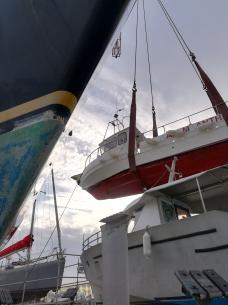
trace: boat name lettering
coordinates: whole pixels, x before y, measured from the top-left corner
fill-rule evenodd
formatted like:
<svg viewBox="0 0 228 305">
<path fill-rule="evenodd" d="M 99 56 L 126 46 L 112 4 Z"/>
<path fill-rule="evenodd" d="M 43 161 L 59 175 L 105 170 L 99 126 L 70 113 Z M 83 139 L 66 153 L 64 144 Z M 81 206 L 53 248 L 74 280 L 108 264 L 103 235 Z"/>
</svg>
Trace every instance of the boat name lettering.
<svg viewBox="0 0 228 305">
<path fill-rule="evenodd" d="M 190 131 L 190 127 L 188 126 L 186 126 L 182 128 L 182 130 L 184 133 L 188 133 L 186 132 Z"/>
<path fill-rule="evenodd" d="M 222 121 L 223 119 L 222 115 L 221 114 L 217 115 L 217 116 L 206 119 L 203 120 L 196 123 L 196 127 L 202 126 L 202 125 L 210 123 L 215 123 L 219 121 Z M 170 133 L 169 132 L 166 136 L 166 138 L 171 138 L 175 137 L 179 132 L 180 135 L 182 131 L 184 133 L 182 134 L 188 133 L 190 130 L 190 126 L 186 126 L 176 130 L 175 129 L 174 134 Z"/>
<path fill-rule="evenodd" d="M 222 115 L 218 115 L 218 116 L 213 117 L 206 119 L 205 119 L 201 121 L 197 122 L 197 127 L 202 125 L 205 124 L 209 123 L 213 123 L 223 120 L 223 119 Z"/>
</svg>

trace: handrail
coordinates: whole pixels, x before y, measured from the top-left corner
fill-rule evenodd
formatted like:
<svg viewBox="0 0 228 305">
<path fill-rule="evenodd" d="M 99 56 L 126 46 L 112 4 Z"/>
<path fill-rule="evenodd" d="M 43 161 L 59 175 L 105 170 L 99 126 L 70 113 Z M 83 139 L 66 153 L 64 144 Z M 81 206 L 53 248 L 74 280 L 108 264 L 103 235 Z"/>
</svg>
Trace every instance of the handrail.
<svg viewBox="0 0 228 305">
<path fill-rule="evenodd" d="M 0 284 L 0 287 L 10 286 L 14 285 L 23 284 L 26 282 L 26 284 L 36 282 L 42 281 L 55 279 L 59 278 L 64 279 L 85 279 L 85 277 L 81 276 L 82 277 L 78 276 L 78 277 L 73 276 L 69 277 L 63 276 L 55 276 L 57 277 L 52 277 L 42 278 L 31 280 L 21 281 L 5 284 Z"/>
<path fill-rule="evenodd" d="M 99 244 L 101 241 L 102 240 L 101 231 L 99 231 L 93 234 L 83 241 L 82 247 L 82 251 L 84 251 L 95 245 Z"/>
<path fill-rule="evenodd" d="M 196 122 L 192 123 L 191 118 L 196 115 L 207 111 L 209 110 L 216 109 L 218 113 L 218 106 L 223 105 L 223 103 L 222 103 L 216 106 L 212 106 L 204 109 L 197 112 L 181 118 L 170 122 L 162 125 L 156 128 L 158 129 L 163 128 L 165 134 L 165 131 L 166 133 L 165 127 L 181 121 L 185 119 L 188 119 L 189 125 L 193 124 Z M 143 135 L 144 135 L 150 132 L 153 132 L 153 129 L 150 130 L 143 133 Z M 226 101 L 225 104 L 228 104 L 228 101 Z M 210 118 L 209 116 L 208 120 Z"/>
<path fill-rule="evenodd" d="M 91 163 L 91 158 L 93 154 L 97 151 L 97 156 L 101 155 L 100 154 L 100 147 L 98 147 L 92 151 L 87 157 L 85 163 L 85 167 L 89 164 Z"/>
</svg>

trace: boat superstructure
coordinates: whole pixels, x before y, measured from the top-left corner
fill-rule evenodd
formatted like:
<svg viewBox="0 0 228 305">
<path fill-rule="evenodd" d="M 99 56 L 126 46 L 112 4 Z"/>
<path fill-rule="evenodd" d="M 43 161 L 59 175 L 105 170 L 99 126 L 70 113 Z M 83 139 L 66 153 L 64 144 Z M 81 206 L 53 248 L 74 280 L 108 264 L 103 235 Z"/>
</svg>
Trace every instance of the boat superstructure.
<svg viewBox="0 0 228 305">
<path fill-rule="evenodd" d="M 129 292 L 131 301 L 144 302 L 151 302 L 155 300 L 183 300 L 184 295 L 179 282 L 175 275 L 178 270 L 198 270 L 213 269 L 227 281 L 226 259 L 228 251 L 227 226 L 227 216 L 228 208 L 227 203 L 228 193 L 227 189 L 228 177 L 228 166 L 223 166 L 218 168 L 175 181 L 150 189 L 126 207 L 122 214 L 128 215 L 129 224 L 127 237 L 128 243 L 128 266 Z M 86 275 L 90 282 L 97 302 L 102 302 L 104 282 L 105 263 L 103 257 L 113 252 L 117 263 L 121 250 L 113 239 L 113 243 L 107 254 L 102 244 L 101 233 L 96 234 L 84 241 L 83 246 L 82 261 L 85 269 Z M 149 234 L 151 250 L 145 254 L 144 241 L 145 233 Z M 113 225 L 113 237 L 115 230 L 118 230 L 118 225 Z M 121 265 L 121 255 L 118 261 Z M 108 244 L 112 244 L 112 238 Z"/>
<path fill-rule="evenodd" d="M 98 149 L 88 156 L 85 168 L 82 174 L 74 177 L 78 180 L 80 186 L 98 199 L 114 198 L 141 193 L 152 187 L 163 184 L 168 182 L 171 168 L 173 164 L 175 170 L 174 179 L 190 176 L 228 163 L 228 127 L 221 114 L 198 121 L 195 120 L 196 117 L 209 111 L 209 109 L 189 116 L 162 126 L 158 128 L 159 134 L 157 137 L 148 137 L 153 131 L 142 133 L 136 129 L 135 146 L 135 160 L 137 169 L 135 172 L 130 169 L 129 164 L 129 128 L 123 128 L 101 142 Z M 173 129 L 174 125 L 183 127 Z"/>
<path fill-rule="evenodd" d="M 0 53 L 1 72 L 0 79 L 0 162 L 0 243 L 7 235 L 11 235 L 16 228 L 14 223 L 21 206 L 24 201 L 41 169 L 64 128 L 81 95 L 104 52 L 114 32 L 130 1 L 126 0 L 118 0 L 113 2 L 111 6 L 104 0 L 92 0 L 23 1 L 7 1 L 0 2 L 1 36 L 1 43 L 2 47 Z"/>
</svg>

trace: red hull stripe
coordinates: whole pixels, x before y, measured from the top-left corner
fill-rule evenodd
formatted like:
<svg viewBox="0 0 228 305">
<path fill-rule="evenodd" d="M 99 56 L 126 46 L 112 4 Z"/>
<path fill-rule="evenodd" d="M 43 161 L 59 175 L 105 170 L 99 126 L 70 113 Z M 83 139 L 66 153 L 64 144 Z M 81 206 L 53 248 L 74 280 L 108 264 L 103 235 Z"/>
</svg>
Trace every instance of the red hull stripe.
<svg viewBox="0 0 228 305">
<path fill-rule="evenodd" d="M 171 167 L 173 157 L 168 158 L 137 166 L 137 171 L 142 180 L 140 183 L 139 179 L 130 170 L 126 170 L 99 183 L 86 190 L 96 198 L 100 200 L 112 198 L 116 198 L 138 194 L 142 193 L 142 184 L 147 188 L 149 188 L 163 184 L 168 182 L 169 173 L 165 166 L 166 165 Z M 178 159 L 176 165 L 176 172 L 180 173 L 182 177 L 185 177 L 217 167 L 228 164 L 228 141 L 204 147 L 177 155 Z"/>
</svg>

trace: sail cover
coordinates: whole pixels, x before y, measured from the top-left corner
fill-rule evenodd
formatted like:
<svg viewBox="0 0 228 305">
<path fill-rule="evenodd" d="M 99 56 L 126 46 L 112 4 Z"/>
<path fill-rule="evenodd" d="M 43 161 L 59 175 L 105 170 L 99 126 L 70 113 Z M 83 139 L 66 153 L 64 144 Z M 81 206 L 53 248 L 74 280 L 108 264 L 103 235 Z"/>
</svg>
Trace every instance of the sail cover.
<svg viewBox="0 0 228 305">
<path fill-rule="evenodd" d="M 135 170 L 136 172 L 135 153 L 135 145 L 136 127 L 136 90 L 137 92 L 135 81 L 133 86 L 132 93 L 132 100 L 130 113 L 130 117 L 129 136 L 128 155 L 129 165 L 130 171 L 134 172 Z"/>
<path fill-rule="evenodd" d="M 29 234 L 21 240 L 14 244 L 8 247 L 1 251 L 0 252 L 0 258 L 3 258 L 14 253 L 18 252 L 31 247 L 33 242 L 33 236 Z"/>
<path fill-rule="evenodd" d="M 216 113 L 217 114 L 221 114 L 223 117 L 227 125 L 228 125 L 228 108 L 222 97 L 216 88 L 211 80 L 199 64 L 196 60 L 194 53 L 191 54 L 192 58 L 192 59 L 196 66 L 199 72 L 203 82 L 204 83 L 206 92 L 213 106 Z"/>
</svg>

